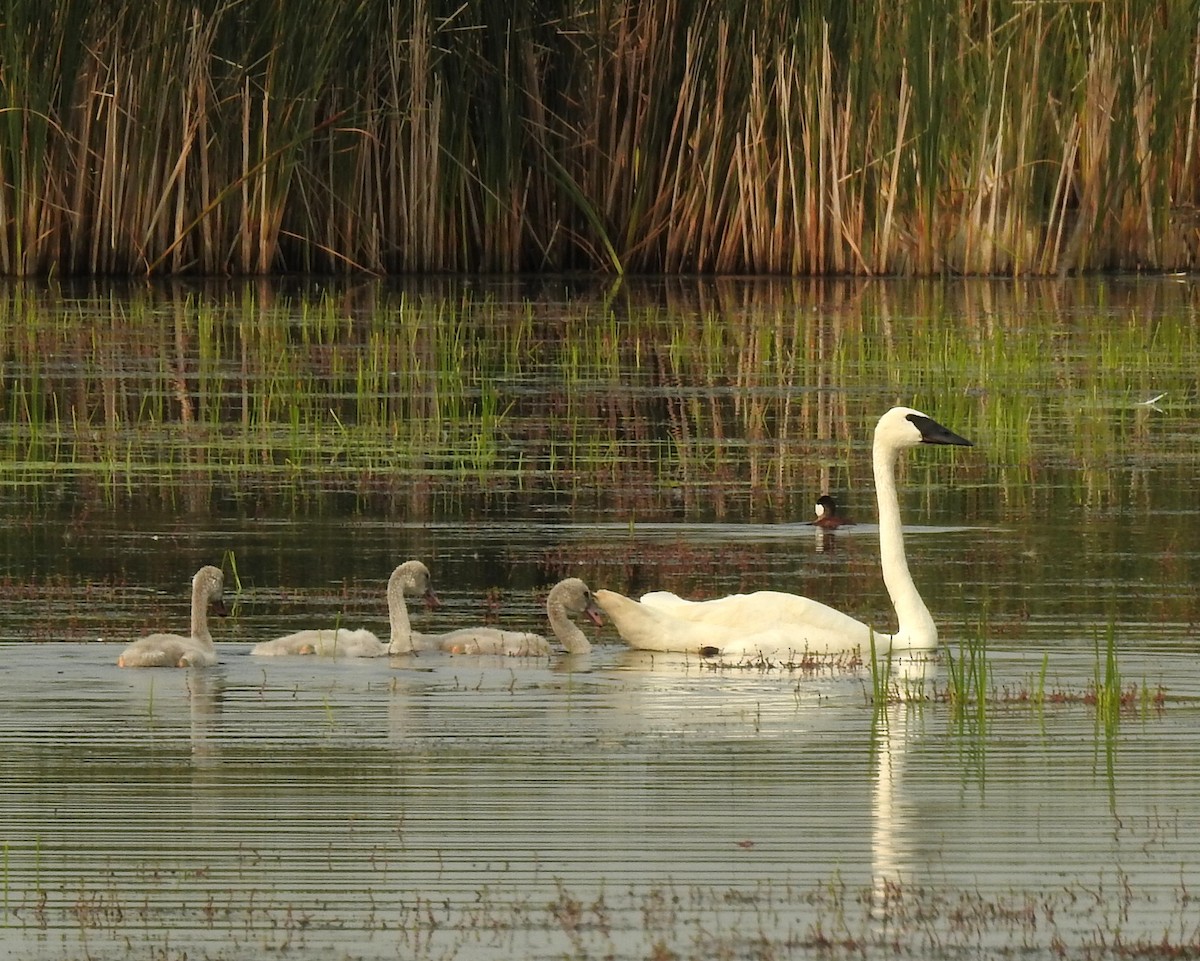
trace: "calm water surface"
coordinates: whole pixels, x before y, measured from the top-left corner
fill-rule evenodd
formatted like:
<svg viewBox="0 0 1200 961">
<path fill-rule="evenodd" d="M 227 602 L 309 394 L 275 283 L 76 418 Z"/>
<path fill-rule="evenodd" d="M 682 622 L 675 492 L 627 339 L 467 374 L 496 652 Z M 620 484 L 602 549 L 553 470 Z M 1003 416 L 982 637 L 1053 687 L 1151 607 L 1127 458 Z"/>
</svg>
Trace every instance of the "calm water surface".
<svg viewBox="0 0 1200 961">
<path fill-rule="evenodd" d="M 103 364 L 62 365 L 51 389 L 10 367 L 0 582 L 6 615 L 0 622 L 0 827 L 4 875 L 0 956 L 14 958 L 439 958 L 1108 957 L 1200 954 L 1200 671 L 1196 656 L 1198 538 L 1194 312 L 1189 288 L 1161 281 L 982 295 L 954 288 L 881 302 L 872 292 L 791 298 L 792 351 L 840 323 L 896 345 L 827 374 L 748 387 L 736 353 L 648 368 L 631 354 L 598 401 L 595 371 L 568 390 L 549 386 L 569 347 L 529 347 L 522 409 L 510 408 L 506 445 L 529 475 L 504 465 L 503 492 L 480 488 L 477 468 L 405 473 L 395 489 L 353 446 L 338 454 L 372 483 L 349 494 L 341 467 L 286 485 L 287 457 L 261 453 L 235 471 L 208 434 L 206 468 L 188 462 L 188 432 L 161 447 L 170 425 L 112 401 L 126 453 L 118 465 L 101 435 L 89 461 L 65 413 L 31 426 L 12 397 L 46 389 L 62 409 L 96 388 L 95 418 L 105 409 Z M 910 567 L 943 631 L 940 659 L 896 666 L 901 697 L 875 705 L 867 670 L 716 670 L 692 658 L 643 656 L 623 649 L 610 627 L 593 633 L 592 655 L 528 660 L 431 655 L 366 662 L 250 658 L 255 640 L 336 619 L 386 632 L 383 586 L 393 565 L 410 556 L 429 562 L 444 608 L 413 615 L 429 631 L 490 619 L 540 629 L 546 587 L 568 572 L 619 590 L 665 587 L 699 595 L 764 586 L 802 591 L 888 627 L 890 614 L 878 570 L 867 438 L 881 406 L 914 402 L 978 443 L 968 452 L 915 451 L 905 468 L 903 499 Z M 187 579 L 200 563 L 223 563 L 236 607 L 214 627 L 223 663 L 205 671 L 121 671 L 114 663 L 122 644 L 145 629 L 185 627 Z M 599 426 L 605 405 L 627 404 L 611 435 L 646 437 L 636 466 L 582 451 L 599 438 L 582 427 L 570 489 L 555 488 L 535 438 L 569 407 Z M 986 707 L 957 712 L 946 696 L 954 666 L 980 638 L 986 642 Z M 785 396 L 805 397 L 812 410 L 793 424 L 796 466 L 755 479 L 754 451 L 779 450 Z M 818 487 L 830 487 L 861 524 L 822 540 L 803 524 Z M 1111 645 L 1128 702 L 1116 718 L 1094 707 Z M 264 426 L 222 398 L 217 421 L 230 446 Z M 1002 377 L 988 348 L 957 352 L 981 330 L 1010 339 Z M 672 324 L 629 328 L 647 350 L 674 337 Z M 898 384 L 886 357 L 902 355 L 917 374 Z M 164 334 L 162 368 L 176 363 L 179 341 Z M 254 365 L 230 338 L 231 370 Z M 762 423 L 741 411 L 765 391 Z"/>
</svg>

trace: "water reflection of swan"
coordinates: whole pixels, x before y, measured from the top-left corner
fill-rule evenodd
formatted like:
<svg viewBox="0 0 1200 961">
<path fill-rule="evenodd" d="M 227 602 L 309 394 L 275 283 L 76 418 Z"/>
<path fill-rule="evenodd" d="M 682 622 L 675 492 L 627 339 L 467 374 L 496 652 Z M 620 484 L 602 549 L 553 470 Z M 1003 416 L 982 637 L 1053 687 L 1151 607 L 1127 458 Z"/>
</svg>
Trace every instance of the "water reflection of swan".
<svg viewBox="0 0 1200 961">
<path fill-rule="evenodd" d="M 207 623 L 207 613 L 210 606 L 222 611 L 223 575 L 220 569 L 212 566 L 204 566 L 192 578 L 190 636 L 166 633 L 156 633 L 139 639 L 127 646 L 118 659 L 118 666 L 131 668 L 160 667 L 194 667 L 211 666 L 217 664 L 217 655 Z"/>
<path fill-rule="evenodd" d="M 648 650 L 700 653 L 725 659 L 790 658 L 806 654 L 864 652 L 871 648 L 872 627 L 824 604 L 796 595 L 772 591 L 733 595 L 708 601 L 688 601 L 668 592 L 654 592 L 637 601 L 603 589 L 595 595 L 625 641 L 633 647 Z M 970 442 L 918 411 L 896 406 L 881 417 L 874 431 L 873 466 L 878 501 L 881 569 L 899 621 L 895 635 L 875 634 L 874 643 L 879 654 L 893 649 L 929 650 L 937 647 L 937 628 L 914 584 L 907 565 L 895 478 L 895 465 L 902 450 L 924 444 L 972 446 Z"/>
<path fill-rule="evenodd" d="M 187 689 L 190 717 L 190 735 L 193 763 L 198 767 L 208 766 L 217 754 L 217 742 L 212 736 L 220 718 L 224 696 L 225 680 L 222 671 L 209 672 L 194 672 L 188 676 Z"/>
<path fill-rule="evenodd" d="M 876 707 L 873 744 L 872 837 L 872 915 L 880 921 L 889 922 L 892 912 L 891 903 L 916 870 L 917 846 L 914 834 L 917 824 L 915 801 L 904 789 L 904 771 L 908 745 L 920 731 L 912 729 L 921 719 L 922 703 L 931 696 L 937 669 L 936 661 L 919 656 L 893 659 L 888 684 L 889 702 Z"/>
<path fill-rule="evenodd" d="M 414 635 L 413 642 L 417 649 L 438 649 L 452 653 L 469 654 L 495 654 L 517 656 L 546 655 L 552 652 L 549 640 L 538 634 L 480 627 L 461 629 L 437 635 Z M 571 620 L 571 615 L 585 615 L 597 625 L 602 624 L 600 611 L 588 586 L 580 578 L 567 578 L 556 584 L 547 597 L 546 610 L 553 634 L 569 654 L 586 654 L 592 649 L 584 632 Z"/>
<path fill-rule="evenodd" d="M 406 606 L 406 596 L 422 596 L 429 606 L 438 606 L 439 602 L 433 590 L 429 571 L 421 561 L 411 560 L 396 567 L 388 581 L 387 598 L 391 634 L 388 642 L 383 642 L 371 631 L 364 629 L 353 630 L 338 628 L 304 630 L 255 645 L 249 653 L 260 656 L 305 655 L 356 657 L 373 657 L 409 653 L 413 650 L 412 633 Z"/>
</svg>

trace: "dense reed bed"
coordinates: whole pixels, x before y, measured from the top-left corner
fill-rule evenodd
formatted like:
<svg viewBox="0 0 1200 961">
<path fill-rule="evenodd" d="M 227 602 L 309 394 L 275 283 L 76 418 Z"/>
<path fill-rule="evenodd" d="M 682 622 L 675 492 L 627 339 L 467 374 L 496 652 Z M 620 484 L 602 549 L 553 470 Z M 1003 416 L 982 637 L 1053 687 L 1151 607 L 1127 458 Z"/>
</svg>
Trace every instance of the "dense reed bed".
<svg viewBox="0 0 1200 961">
<path fill-rule="evenodd" d="M 985 456 L 952 458 L 932 451 L 902 464 L 908 484 L 951 483 L 959 499 L 999 485 L 1014 517 L 1054 509 L 1038 499 L 1053 495 L 1101 512 L 1148 493 L 1142 453 L 1162 444 L 1148 400 L 1165 391 L 1172 429 L 1181 431 L 1200 349 L 1190 286 L 1113 284 L 1103 292 L 1105 316 L 1074 317 L 1072 286 L 977 283 L 910 285 L 864 282 L 750 284 L 733 281 L 560 291 L 453 284 L 399 292 L 375 283 L 286 293 L 275 284 L 234 284 L 202 294 L 148 288 L 125 295 L 70 296 L 14 287 L 0 300 L 0 444 L 5 482 L 50 492 L 77 491 L 113 503 L 150 496 L 164 501 L 299 498 L 314 506 L 339 498 L 428 512 L 431 497 L 457 512 L 465 503 L 567 505 L 578 511 L 622 516 L 808 517 L 815 491 L 870 490 L 869 431 L 879 413 L 898 401 L 921 406 L 986 447 Z M 1196 463 L 1185 444 L 1172 467 L 1185 489 Z"/>
<path fill-rule="evenodd" d="M 302 11 L 265 0 L 46 5 L 26 0 L 10 5 L 0 35 L 0 273 L 17 274 L 519 271 L 574 268 L 648 272 L 1057 274 L 1099 268 L 1183 268 L 1197 260 L 1200 46 L 1195 3 L 944 2 L 821 4 L 678 0 L 494 4 L 491 0 L 311 2 Z"/>
</svg>

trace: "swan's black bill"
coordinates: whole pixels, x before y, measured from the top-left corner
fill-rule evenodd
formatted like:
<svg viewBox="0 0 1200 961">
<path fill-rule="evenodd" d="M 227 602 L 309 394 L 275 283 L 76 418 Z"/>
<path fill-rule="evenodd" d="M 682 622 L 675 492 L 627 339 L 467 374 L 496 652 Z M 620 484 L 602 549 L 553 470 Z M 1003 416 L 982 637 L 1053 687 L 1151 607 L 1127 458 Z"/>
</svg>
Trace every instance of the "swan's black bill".
<svg viewBox="0 0 1200 961">
<path fill-rule="evenodd" d="M 921 415 L 911 414 L 907 418 L 921 432 L 921 443 L 930 444 L 968 446 L 973 446 L 972 442 L 951 431 L 932 419 Z"/>
</svg>

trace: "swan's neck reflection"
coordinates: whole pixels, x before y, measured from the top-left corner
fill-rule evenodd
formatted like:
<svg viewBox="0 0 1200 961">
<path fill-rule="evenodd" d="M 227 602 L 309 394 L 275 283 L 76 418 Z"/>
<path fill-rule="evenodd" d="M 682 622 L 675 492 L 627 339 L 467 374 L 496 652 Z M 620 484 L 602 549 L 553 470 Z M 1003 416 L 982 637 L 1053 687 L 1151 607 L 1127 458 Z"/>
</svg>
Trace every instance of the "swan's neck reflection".
<svg viewBox="0 0 1200 961">
<path fill-rule="evenodd" d="M 885 924 L 891 916 L 893 902 L 916 869 L 912 818 L 915 808 L 903 784 L 907 747 L 919 737 L 923 727 L 923 704 L 932 694 L 938 663 L 929 657 L 893 656 L 887 702 L 877 707 L 873 726 L 874 770 L 872 813 L 872 915 Z"/>
</svg>

